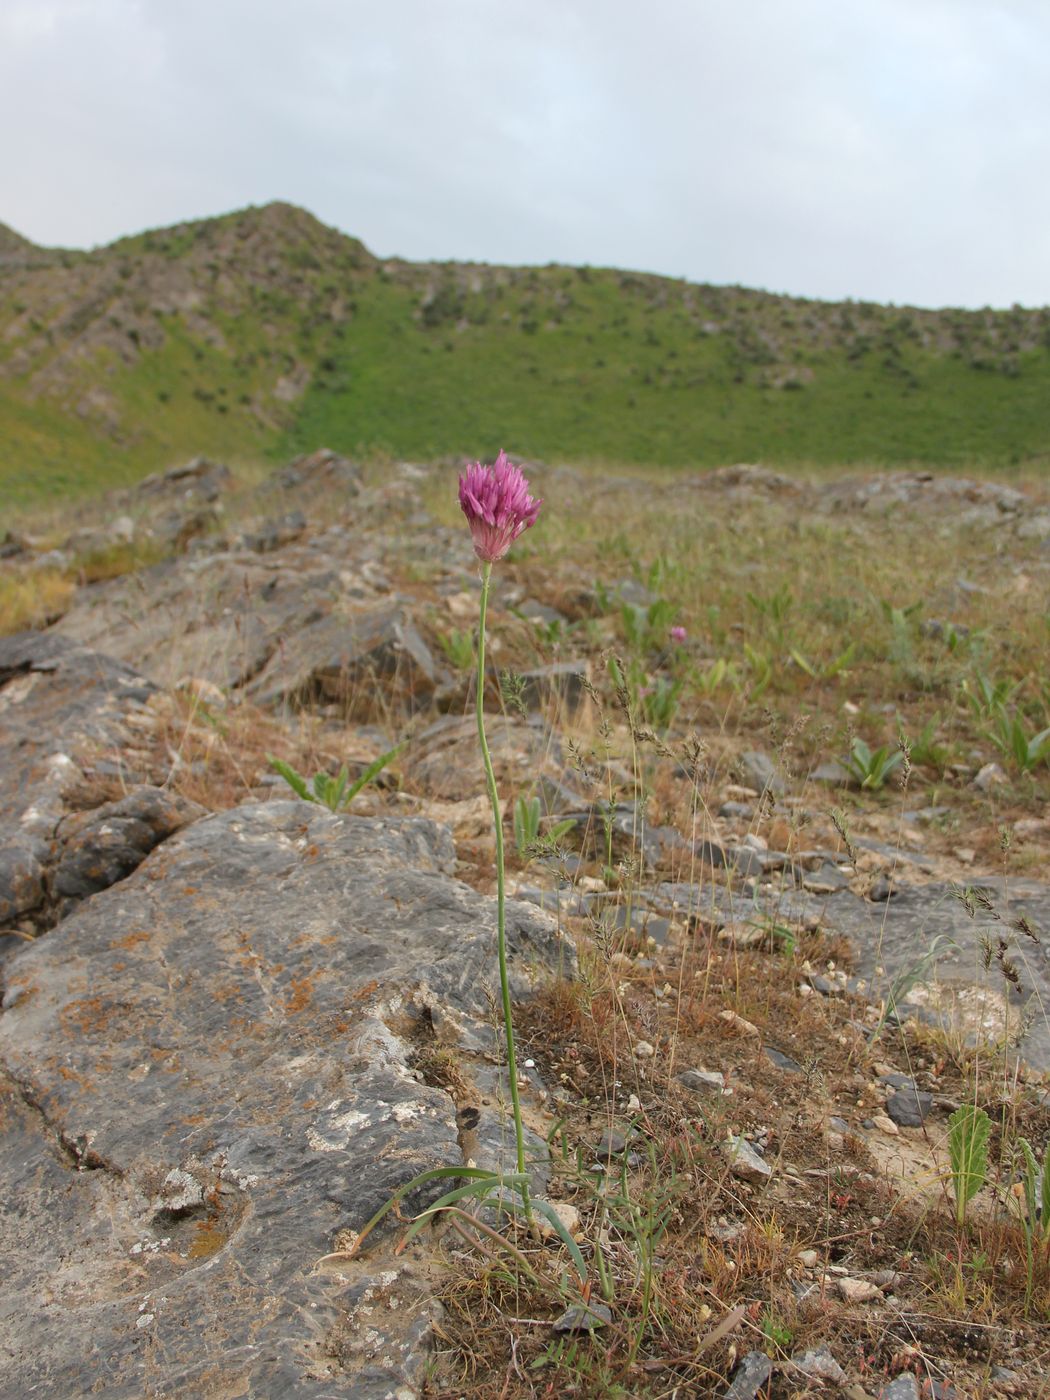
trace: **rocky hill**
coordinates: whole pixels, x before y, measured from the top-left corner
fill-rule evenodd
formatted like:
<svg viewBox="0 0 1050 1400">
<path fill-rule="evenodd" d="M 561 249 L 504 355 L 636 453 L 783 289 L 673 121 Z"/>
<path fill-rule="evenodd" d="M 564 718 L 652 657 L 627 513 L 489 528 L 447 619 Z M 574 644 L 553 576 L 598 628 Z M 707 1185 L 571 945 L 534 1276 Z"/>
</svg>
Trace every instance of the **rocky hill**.
<svg viewBox="0 0 1050 1400">
<path fill-rule="evenodd" d="M 1043 464 L 1050 447 L 1050 310 L 929 311 L 859 303 L 829 304 L 592 267 L 510 268 L 379 260 L 358 243 L 292 206 L 278 203 L 131 237 L 88 253 L 38 248 L 0 227 L 0 413 L 5 443 L 0 488 L 8 505 L 126 482 L 196 451 L 247 461 L 281 457 L 326 439 L 341 450 L 421 457 L 494 451 L 505 443 L 538 457 L 682 466 L 756 460 L 779 463 Z"/>
</svg>

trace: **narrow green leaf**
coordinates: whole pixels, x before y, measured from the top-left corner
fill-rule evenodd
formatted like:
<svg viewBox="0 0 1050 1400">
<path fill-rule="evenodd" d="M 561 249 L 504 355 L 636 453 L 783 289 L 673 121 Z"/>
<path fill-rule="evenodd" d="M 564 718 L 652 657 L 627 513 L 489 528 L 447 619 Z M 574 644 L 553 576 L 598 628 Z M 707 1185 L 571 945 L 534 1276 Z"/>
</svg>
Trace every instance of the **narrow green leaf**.
<svg viewBox="0 0 1050 1400">
<path fill-rule="evenodd" d="M 531 1202 L 532 1210 L 547 1219 L 565 1245 L 576 1268 L 582 1285 L 587 1276 L 586 1264 L 578 1245 L 569 1232 L 564 1222 L 550 1203 L 542 1199 L 532 1198 Z"/>
<path fill-rule="evenodd" d="M 384 753 L 368 766 L 350 787 L 343 801 L 348 806 L 357 794 L 383 770 L 406 746 L 406 740 Z"/>
<path fill-rule="evenodd" d="M 446 1179 L 499 1180 L 498 1175 L 489 1170 L 464 1166 L 448 1166 L 430 1169 L 418 1175 L 397 1189 L 390 1198 L 365 1225 L 359 1233 L 356 1244 L 348 1253 L 351 1257 L 358 1252 L 365 1238 L 385 1216 L 413 1191 L 433 1181 Z M 504 1181 L 527 1179 L 523 1178 L 503 1178 Z"/>
<path fill-rule="evenodd" d="M 284 779 L 297 795 L 303 800 L 312 802 L 317 800 L 310 791 L 304 778 L 288 764 L 268 753 L 267 758 L 270 765 L 277 774 Z"/>
<path fill-rule="evenodd" d="M 788 653 L 797 666 L 813 679 L 819 679 L 819 674 L 816 668 L 797 650 L 793 648 Z"/>
</svg>

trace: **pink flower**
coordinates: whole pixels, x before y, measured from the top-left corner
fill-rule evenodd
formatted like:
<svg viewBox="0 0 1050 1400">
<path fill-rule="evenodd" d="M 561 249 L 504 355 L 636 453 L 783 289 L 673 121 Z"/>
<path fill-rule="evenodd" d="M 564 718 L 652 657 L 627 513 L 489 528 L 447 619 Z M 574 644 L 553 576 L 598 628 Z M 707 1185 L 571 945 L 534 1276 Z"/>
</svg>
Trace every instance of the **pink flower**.
<svg viewBox="0 0 1050 1400">
<path fill-rule="evenodd" d="M 685 627 L 677 625 L 670 628 L 670 640 L 676 644 L 680 645 L 685 642 L 687 635 L 687 631 Z"/>
<path fill-rule="evenodd" d="M 470 527 L 475 553 L 483 562 L 492 563 L 502 558 L 521 533 L 535 523 L 542 501 L 533 499 L 528 493 L 529 484 L 520 468 L 511 464 L 501 449 L 494 466 L 483 466 L 477 462 L 469 466 L 459 479 L 459 501 Z"/>
</svg>

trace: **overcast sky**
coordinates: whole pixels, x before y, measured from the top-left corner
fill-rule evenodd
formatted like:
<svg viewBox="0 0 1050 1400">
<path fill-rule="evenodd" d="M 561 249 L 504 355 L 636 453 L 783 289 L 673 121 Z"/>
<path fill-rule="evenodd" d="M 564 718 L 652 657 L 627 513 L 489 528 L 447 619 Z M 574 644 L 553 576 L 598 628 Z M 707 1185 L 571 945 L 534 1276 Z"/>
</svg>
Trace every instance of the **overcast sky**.
<svg viewBox="0 0 1050 1400">
<path fill-rule="evenodd" d="M 92 246 L 131 232 L 281 198 L 297 203 L 386 256 L 516 263 L 587 262 L 820 297 L 968 306 L 1050 303 L 1050 0 L 111 0 L 0 0 L 0 220 L 44 245 Z"/>
</svg>

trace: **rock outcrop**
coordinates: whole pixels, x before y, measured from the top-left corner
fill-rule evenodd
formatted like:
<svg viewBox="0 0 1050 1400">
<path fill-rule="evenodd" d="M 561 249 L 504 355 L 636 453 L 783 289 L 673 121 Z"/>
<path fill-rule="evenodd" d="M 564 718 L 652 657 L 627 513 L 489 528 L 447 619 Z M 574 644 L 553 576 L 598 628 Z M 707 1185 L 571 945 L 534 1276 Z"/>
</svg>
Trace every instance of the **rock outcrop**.
<svg viewBox="0 0 1050 1400">
<path fill-rule="evenodd" d="M 0 639 L 0 930 L 7 930 L 24 917 L 34 918 L 51 900 L 51 875 L 65 853 L 60 828 L 70 812 L 64 795 L 80 774 L 78 763 L 83 754 L 102 748 L 118 749 L 134 740 L 128 720 L 143 708 L 156 688 L 128 665 L 59 637 L 28 633 Z M 152 846 L 149 833 L 174 830 L 181 822 L 179 802 L 157 798 L 142 830 L 127 833 L 129 843 L 119 863 L 123 875 L 133 867 L 132 848 L 142 855 Z M 100 888 L 108 881 L 100 865 L 93 888 Z M 66 897 L 85 891 L 70 887 Z M 89 839 L 82 834 L 81 852 Z M 116 817 L 135 815 L 129 810 Z"/>
<path fill-rule="evenodd" d="M 5 1339 L 0 1378 L 3 1393 L 201 1396 L 247 1394 L 374 1398 L 407 1394 L 423 1363 L 432 1303 L 409 1263 L 372 1276 L 365 1267 L 318 1268 L 318 1262 L 417 1172 L 462 1161 L 456 1103 L 448 1091 L 425 1082 L 428 1049 L 493 1052 L 494 904 L 451 877 L 455 853 L 448 832 L 425 820 L 341 818 L 301 802 L 248 805 L 195 822 L 157 847 L 130 877 L 87 900 L 50 933 L 7 960 L 0 1036 L 2 1299 Z M 572 963 L 547 914 L 511 901 L 507 928 L 519 992 L 531 972 Z"/>
</svg>

